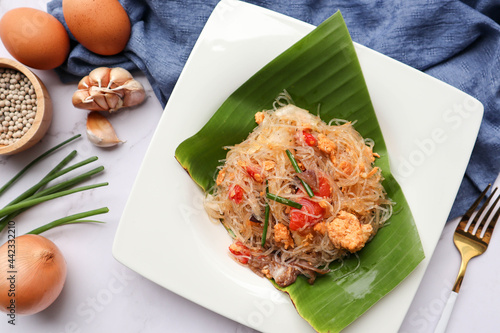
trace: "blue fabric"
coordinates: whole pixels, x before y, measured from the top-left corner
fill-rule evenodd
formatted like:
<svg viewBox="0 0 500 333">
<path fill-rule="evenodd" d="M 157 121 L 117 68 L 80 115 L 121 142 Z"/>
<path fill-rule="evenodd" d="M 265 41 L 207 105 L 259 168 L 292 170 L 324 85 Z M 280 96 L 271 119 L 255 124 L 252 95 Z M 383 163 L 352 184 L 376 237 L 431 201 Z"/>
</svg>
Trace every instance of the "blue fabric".
<svg viewBox="0 0 500 333">
<path fill-rule="evenodd" d="M 318 25 L 335 12 L 340 9 L 354 41 L 380 52 L 450 84 L 475 97 L 485 105 L 485 115 L 473 153 L 450 216 L 455 217 L 462 214 L 487 183 L 494 182 L 500 169 L 500 136 L 498 132 L 500 123 L 499 103 L 500 57 L 500 3 L 496 0 L 342 0 L 251 0 L 246 1 L 313 24 Z M 119 66 L 131 70 L 139 69 L 146 74 L 161 104 L 165 105 L 180 73 L 205 23 L 218 1 L 214 0 L 120 0 L 132 21 L 132 36 L 124 52 L 117 56 L 102 57 L 92 53 L 75 43 L 67 63 L 57 70 L 62 80 L 68 82 L 85 76 L 92 69 L 99 66 Z M 53 0 L 47 4 L 48 11 L 64 23 L 62 12 L 62 0 Z"/>
</svg>

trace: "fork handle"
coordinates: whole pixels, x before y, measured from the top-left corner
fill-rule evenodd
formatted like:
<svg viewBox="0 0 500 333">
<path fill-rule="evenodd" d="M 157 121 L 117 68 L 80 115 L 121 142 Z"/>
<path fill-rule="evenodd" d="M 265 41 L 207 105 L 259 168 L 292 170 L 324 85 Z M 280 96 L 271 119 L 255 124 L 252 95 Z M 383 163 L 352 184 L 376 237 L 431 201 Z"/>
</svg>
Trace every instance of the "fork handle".
<svg viewBox="0 0 500 333">
<path fill-rule="evenodd" d="M 454 305 L 458 295 L 458 293 L 454 291 L 451 291 L 450 295 L 446 303 L 442 313 L 435 330 L 434 333 L 444 333 L 446 330 L 447 325 L 449 321 Z"/>
</svg>

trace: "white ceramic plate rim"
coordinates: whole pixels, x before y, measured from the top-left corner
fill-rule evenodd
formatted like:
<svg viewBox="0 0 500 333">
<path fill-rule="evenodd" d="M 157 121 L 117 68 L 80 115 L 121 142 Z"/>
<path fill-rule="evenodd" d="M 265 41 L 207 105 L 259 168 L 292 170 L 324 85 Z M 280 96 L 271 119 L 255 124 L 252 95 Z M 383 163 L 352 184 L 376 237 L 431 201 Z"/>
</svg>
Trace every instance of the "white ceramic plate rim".
<svg viewBox="0 0 500 333">
<path fill-rule="evenodd" d="M 279 292 L 267 281 L 234 263 L 226 254 L 230 240 L 221 226 L 210 223 L 201 205 L 202 193 L 173 157 L 178 144 L 198 131 L 223 101 L 255 72 L 314 28 L 308 24 L 274 12 L 235 0 L 222 0 L 215 8 L 197 42 L 174 89 L 149 147 L 124 211 L 114 240 L 113 255 L 120 262 L 158 284 L 196 303 L 229 318 L 263 332 L 308 332 L 313 330 L 297 313 L 287 296 Z M 404 318 L 434 250 L 464 174 L 482 120 L 483 106 L 477 100 L 442 82 L 361 45 L 355 44 L 356 49 L 388 149 L 392 171 L 404 191 L 415 218 L 426 256 L 416 270 L 393 291 L 347 328 L 345 332 L 396 332 Z"/>
</svg>

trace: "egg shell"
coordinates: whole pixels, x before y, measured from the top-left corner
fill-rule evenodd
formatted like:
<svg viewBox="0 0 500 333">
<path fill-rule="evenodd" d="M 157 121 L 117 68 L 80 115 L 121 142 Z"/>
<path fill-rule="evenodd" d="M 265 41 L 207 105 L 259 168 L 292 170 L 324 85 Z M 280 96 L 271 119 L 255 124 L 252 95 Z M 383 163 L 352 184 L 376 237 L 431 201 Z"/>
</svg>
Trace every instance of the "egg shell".
<svg viewBox="0 0 500 333">
<path fill-rule="evenodd" d="M 70 48 L 70 43 L 68 34 L 63 25 L 53 16 L 43 11 L 33 8 L 21 7 L 10 10 L 4 14 L 0 21 L 0 37 L 7 51 L 18 61 L 27 66 L 32 68 L 46 70 L 55 68 L 63 64 L 67 58 Z"/>
<path fill-rule="evenodd" d="M 102 55 L 112 55 L 122 52 L 130 38 L 131 30 L 130 20 L 123 6 L 116 0 L 63 0 L 62 5 L 64 18 L 71 33 L 79 43 L 92 52 Z"/>
</svg>

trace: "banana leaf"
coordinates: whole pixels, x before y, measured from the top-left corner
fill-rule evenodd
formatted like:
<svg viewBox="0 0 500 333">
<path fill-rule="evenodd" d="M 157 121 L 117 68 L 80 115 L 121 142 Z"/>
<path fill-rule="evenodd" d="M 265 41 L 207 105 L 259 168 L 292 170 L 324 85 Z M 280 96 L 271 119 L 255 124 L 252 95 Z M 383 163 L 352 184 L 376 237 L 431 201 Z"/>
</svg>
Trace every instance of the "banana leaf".
<svg viewBox="0 0 500 333">
<path fill-rule="evenodd" d="M 288 293 L 299 314 L 318 332 L 339 332 L 360 316 L 401 282 L 425 257 L 412 214 L 400 186 L 391 174 L 386 147 L 351 38 L 340 12 L 337 12 L 311 32 L 265 66 L 231 94 L 199 132 L 182 142 L 176 149 L 175 157 L 204 191 L 209 191 L 213 185 L 217 167 L 225 157 L 226 151 L 222 148 L 242 142 L 255 127 L 254 114 L 258 111 L 271 108 L 276 98 L 284 89 L 291 95 L 296 105 L 315 113 L 319 110 L 321 118 L 326 121 L 337 118 L 355 121 L 355 127 L 364 137 L 374 139 L 375 150 L 380 156 L 376 163 L 383 171 L 385 189 L 392 200 L 396 202 L 396 212 L 370 243 L 357 255 L 331 265 L 332 272 L 317 279 L 314 285 L 309 285 L 305 278 L 299 277 L 295 283 L 281 290 Z"/>
</svg>

